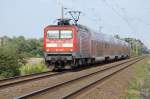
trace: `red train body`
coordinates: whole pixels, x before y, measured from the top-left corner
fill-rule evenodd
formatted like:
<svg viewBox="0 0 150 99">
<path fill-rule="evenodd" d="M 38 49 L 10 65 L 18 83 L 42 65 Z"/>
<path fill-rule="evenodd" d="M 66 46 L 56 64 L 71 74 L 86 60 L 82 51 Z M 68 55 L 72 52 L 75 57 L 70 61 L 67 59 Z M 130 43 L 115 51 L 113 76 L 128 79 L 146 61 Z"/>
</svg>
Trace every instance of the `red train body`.
<svg viewBox="0 0 150 99">
<path fill-rule="evenodd" d="M 92 31 L 86 27 L 81 25 L 75 26 L 77 25 L 56 25 L 54 26 L 47 26 L 44 30 L 44 52 L 45 60 L 48 64 L 53 65 L 58 69 L 63 68 L 68 64 L 73 68 L 75 68 L 80 65 L 93 63 L 99 61 L 113 59 L 126 58 L 130 56 L 130 48 L 129 44 L 121 40 L 119 40 L 115 38 L 101 33 L 97 33 L 93 31 Z"/>
</svg>

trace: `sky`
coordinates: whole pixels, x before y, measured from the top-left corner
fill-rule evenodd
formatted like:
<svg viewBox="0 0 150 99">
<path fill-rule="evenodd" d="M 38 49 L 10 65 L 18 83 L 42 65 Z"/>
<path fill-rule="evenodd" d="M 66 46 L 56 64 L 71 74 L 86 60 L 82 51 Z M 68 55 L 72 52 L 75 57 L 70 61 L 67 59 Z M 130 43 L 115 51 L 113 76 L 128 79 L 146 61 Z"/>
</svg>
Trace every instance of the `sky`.
<svg viewBox="0 0 150 99">
<path fill-rule="evenodd" d="M 0 37 L 5 35 L 10 37 L 23 35 L 24 36 L 28 38 L 38 38 L 43 37 L 43 28 L 48 25 L 57 23 L 56 22 L 56 18 L 57 19 L 61 17 L 60 9 L 62 4 L 66 8 L 65 13 L 66 13 L 71 10 L 78 10 L 82 12 L 80 19 L 78 23 L 82 24 L 96 31 L 101 31 L 106 34 L 110 35 L 114 35 L 118 34 L 122 37 L 132 37 L 138 39 L 139 39 L 143 42 L 144 42 L 147 47 L 150 48 L 150 0 L 0 0 Z M 65 14 L 65 17 L 69 17 L 69 15 Z"/>
</svg>

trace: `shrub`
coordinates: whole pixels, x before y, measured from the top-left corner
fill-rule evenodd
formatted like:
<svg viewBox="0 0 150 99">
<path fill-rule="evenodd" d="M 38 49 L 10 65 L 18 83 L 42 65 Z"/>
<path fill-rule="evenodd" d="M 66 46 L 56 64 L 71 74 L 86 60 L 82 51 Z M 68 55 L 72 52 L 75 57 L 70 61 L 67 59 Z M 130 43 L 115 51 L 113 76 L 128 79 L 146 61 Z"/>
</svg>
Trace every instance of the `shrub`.
<svg viewBox="0 0 150 99">
<path fill-rule="evenodd" d="M 48 71 L 48 69 L 44 64 L 40 63 L 38 64 L 27 64 L 21 67 L 20 69 L 21 75 L 31 74 L 36 73 L 45 72 L 43 71 Z"/>
<path fill-rule="evenodd" d="M 19 69 L 20 65 L 19 61 L 20 61 L 19 57 L 16 51 L 13 47 L 1 47 L 0 50 L 0 78 L 4 78 L 9 77 L 18 76 L 19 74 Z"/>
</svg>

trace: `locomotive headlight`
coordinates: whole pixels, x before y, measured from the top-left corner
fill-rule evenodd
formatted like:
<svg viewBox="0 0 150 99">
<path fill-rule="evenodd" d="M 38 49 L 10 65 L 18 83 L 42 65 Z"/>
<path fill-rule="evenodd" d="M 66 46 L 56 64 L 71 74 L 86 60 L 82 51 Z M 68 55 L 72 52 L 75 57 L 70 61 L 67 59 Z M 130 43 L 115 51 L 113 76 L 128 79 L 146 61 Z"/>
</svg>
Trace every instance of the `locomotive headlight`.
<svg viewBox="0 0 150 99">
<path fill-rule="evenodd" d="M 73 44 L 71 43 L 67 44 L 62 44 L 63 47 L 73 47 Z"/>
<path fill-rule="evenodd" d="M 70 49 L 70 51 L 73 51 L 73 49 Z"/>
<path fill-rule="evenodd" d="M 48 43 L 47 42 L 46 47 L 57 47 L 57 43 Z"/>
<path fill-rule="evenodd" d="M 49 51 L 49 49 L 46 49 L 46 51 Z"/>
</svg>

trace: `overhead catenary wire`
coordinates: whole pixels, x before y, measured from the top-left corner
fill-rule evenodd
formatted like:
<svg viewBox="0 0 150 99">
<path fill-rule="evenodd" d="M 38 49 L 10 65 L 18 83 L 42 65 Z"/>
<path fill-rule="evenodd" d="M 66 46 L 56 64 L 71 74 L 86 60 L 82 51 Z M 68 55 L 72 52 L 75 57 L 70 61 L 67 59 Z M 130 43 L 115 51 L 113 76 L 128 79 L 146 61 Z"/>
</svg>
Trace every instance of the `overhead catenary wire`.
<svg viewBox="0 0 150 99">
<path fill-rule="evenodd" d="M 133 33 L 136 33 L 137 32 L 132 26 L 128 20 L 128 19 L 125 18 L 127 17 L 122 16 L 114 7 L 107 2 L 107 0 L 102 0 L 105 4 L 107 7 L 108 7 L 117 15 L 125 22 L 126 22 L 127 26 L 130 28 Z"/>
<path fill-rule="evenodd" d="M 131 23 L 129 21 L 129 19 L 128 17 L 130 16 L 128 16 L 126 11 L 125 8 L 121 8 L 115 1 L 116 0 L 113 0 L 113 3 L 117 9 L 120 9 L 121 13 L 122 13 L 124 18 L 129 22 L 127 23 Z M 146 23 L 140 18 L 134 18 L 134 20 L 139 21 L 141 23 L 142 23 L 146 26 L 150 26 L 150 24 Z M 143 34 L 138 32 L 140 31 L 136 31 L 138 30 L 136 29 L 131 26 L 131 28 L 136 32 L 134 33 Z M 141 39 L 146 43 L 147 43 L 142 36 L 141 34 Z"/>
</svg>

